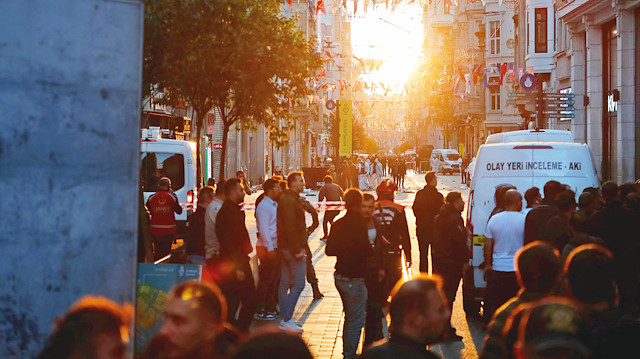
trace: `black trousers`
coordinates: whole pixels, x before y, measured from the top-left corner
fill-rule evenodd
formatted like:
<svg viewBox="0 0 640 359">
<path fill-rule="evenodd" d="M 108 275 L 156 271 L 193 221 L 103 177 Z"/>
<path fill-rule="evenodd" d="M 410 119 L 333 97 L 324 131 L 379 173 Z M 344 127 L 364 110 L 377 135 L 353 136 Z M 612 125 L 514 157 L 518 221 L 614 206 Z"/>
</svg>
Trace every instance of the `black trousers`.
<svg viewBox="0 0 640 359">
<path fill-rule="evenodd" d="M 308 283 L 311 284 L 318 283 L 318 280 L 313 266 L 312 259 L 312 254 L 309 247 L 308 242 L 305 246 L 306 260 L 306 278 Z"/>
<path fill-rule="evenodd" d="M 402 277 L 402 258 L 400 253 L 394 254 L 386 254 L 386 264 L 385 269 L 387 277 L 387 281 L 386 283 L 387 287 L 385 295 L 388 296 L 391 291 L 396 284 Z"/>
<path fill-rule="evenodd" d="M 258 257 L 260 261 L 259 270 L 259 279 L 257 289 L 257 299 L 259 307 L 258 309 L 263 309 L 269 311 L 275 311 L 278 300 L 278 291 L 280 276 L 280 257 L 276 254 L 275 258 L 268 258 L 265 253 L 261 253 Z"/>
<path fill-rule="evenodd" d="M 242 331 L 248 331 L 253 319 L 257 304 L 257 299 L 255 285 L 248 258 L 235 262 L 235 268 L 244 274 L 242 280 L 237 277 L 236 271 L 231 272 L 228 279 L 221 283 L 220 287 L 227 300 L 228 308 L 228 321 Z"/>
<path fill-rule="evenodd" d="M 328 226 L 329 223 L 333 224 L 334 218 L 341 212 L 337 210 L 327 210 L 324 215 L 322 224 L 323 226 L 323 234 L 325 237 L 329 235 L 329 231 Z"/>
<path fill-rule="evenodd" d="M 154 260 L 157 260 L 167 255 L 171 254 L 171 247 L 175 239 L 175 234 L 164 236 L 160 236 L 152 235 L 152 237 L 154 248 Z"/>
<path fill-rule="evenodd" d="M 387 284 L 386 277 L 379 281 L 377 274 L 378 269 L 371 269 L 371 273 L 369 273 L 369 277 L 365 279 L 365 283 L 368 295 L 366 305 L 365 332 L 364 347 L 383 338 L 383 327 L 382 320 L 384 319 L 383 308 L 388 295 L 385 291 Z"/>
<path fill-rule="evenodd" d="M 419 247 L 420 258 L 419 265 L 419 271 L 426 273 L 428 272 L 428 258 L 429 248 L 432 241 L 432 237 L 427 229 L 420 227 L 416 229 L 417 238 Z"/>
<path fill-rule="evenodd" d="M 453 306 L 459 285 L 462 278 L 462 265 L 453 265 L 447 261 L 435 259 L 432 261 L 433 267 L 433 272 L 441 276 L 443 283 L 443 290 L 447 297 L 450 311 L 452 312 Z"/>
<path fill-rule="evenodd" d="M 516 272 L 504 272 L 491 270 L 487 275 L 487 287 L 484 311 L 484 322 L 488 324 L 491 320 L 496 310 L 503 304 L 513 297 L 516 296 L 520 288 L 516 276 Z"/>
</svg>

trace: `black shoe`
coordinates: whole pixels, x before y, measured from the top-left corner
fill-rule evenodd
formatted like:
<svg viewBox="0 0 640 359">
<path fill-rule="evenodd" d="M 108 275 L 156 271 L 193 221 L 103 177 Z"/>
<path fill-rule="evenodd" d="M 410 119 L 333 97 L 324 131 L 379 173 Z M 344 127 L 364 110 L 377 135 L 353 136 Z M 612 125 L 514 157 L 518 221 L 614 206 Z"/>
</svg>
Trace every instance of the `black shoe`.
<svg viewBox="0 0 640 359">
<path fill-rule="evenodd" d="M 457 334 L 455 329 L 453 328 L 452 328 L 446 338 L 446 341 L 462 341 L 463 337 Z"/>
</svg>

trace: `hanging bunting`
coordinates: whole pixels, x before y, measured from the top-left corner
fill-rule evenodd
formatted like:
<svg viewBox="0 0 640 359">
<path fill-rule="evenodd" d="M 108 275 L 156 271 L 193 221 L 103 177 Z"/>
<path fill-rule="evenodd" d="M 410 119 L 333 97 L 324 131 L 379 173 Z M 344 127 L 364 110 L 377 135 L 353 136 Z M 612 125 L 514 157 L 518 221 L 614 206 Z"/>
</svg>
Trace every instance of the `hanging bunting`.
<svg viewBox="0 0 640 359">
<path fill-rule="evenodd" d="M 462 70 L 462 67 L 460 66 L 458 66 L 458 70 L 460 78 L 464 80 L 466 84 L 466 77 Z"/>
<path fill-rule="evenodd" d="M 287 0 L 287 2 L 289 6 L 293 6 L 292 0 Z"/>
</svg>

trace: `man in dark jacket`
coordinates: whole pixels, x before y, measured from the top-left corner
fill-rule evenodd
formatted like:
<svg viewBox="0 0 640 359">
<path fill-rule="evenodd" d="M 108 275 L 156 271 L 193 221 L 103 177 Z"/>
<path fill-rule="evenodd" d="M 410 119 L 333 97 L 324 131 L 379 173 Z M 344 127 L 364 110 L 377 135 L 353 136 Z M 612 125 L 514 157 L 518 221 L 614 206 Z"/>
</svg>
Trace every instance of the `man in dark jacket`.
<svg viewBox="0 0 640 359">
<path fill-rule="evenodd" d="M 529 211 L 526 216 L 524 234 L 524 244 L 527 244 L 536 240 L 543 239 L 546 234 L 546 225 L 549 220 L 550 219 L 558 214 L 558 210 L 556 202 L 560 194 L 565 191 L 562 184 L 554 180 L 550 180 L 543 186 L 544 198 L 539 206 L 537 206 Z"/>
<path fill-rule="evenodd" d="M 229 322 L 237 326 L 239 330 L 248 331 L 251 324 L 257 303 L 254 280 L 250 266 L 248 255 L 253 250 L 245 223 L 245 215 L 240 206 L 244 199 L 244 191 L 241 181 L 236 178 L 228 178 L 224 184 L 225 200 L 216 217 L 216 234 L 220 243 L 220 261 L 224 263 L 220 268 L 229 268 L 228 272 L 222 274 L 224 278 L 220 286 L 227 300 L 229 309 Z M 236 320 L 235 314 L 240 304 L 243 304 Z"/>
<path fill-rule="evenodd" d="M 461 214 L 464 208 L 464 202 L 460 191 L 452 191 L 447 194 L 445 205 L 441 209 L 439 215 L 435 217 L 434 223 L 435 229 L 435 239 L 432 245 L 432 250 L 433 272 L 443 277 L 443 289 L 449 301 L 449 309 L 451 312 L 456 294 L 462 275 L 464 264 L 468 262 L 469 258 L 469 251 L 467 245 L 468 232 L 465 227 Z M 449 337 L 452 339 L 461 340 L 453 327 L 449 326 Z"/>
<path fill-rule="evenodd" d="M 360 213 L 363 200 L 362 192 L 358 189 L 349 189 L 344 196 L 347 213 L 333 224 L 326 246 L 326 255 L 331 256 L 337 256 L 334 275 L 336 287 L 342 300 L 345 314 L 343 333 L 343 355 L 345 359 L 356 358 L 356 353 L 362 329 L 365 323 L 367 292 L 365 284 L 365 278 L 367 274 L 367 268 L 365 264 L 369 258 L 374 253 L 369 241 L 367 226 Z"/>
<path fill-rule="evenodd" d="M 387 178 L 380 183 L 376 189 L 378 200 L 375 205 L 374 216 L 380 224 L 380 229 L 386 253 L 385 257 L 386 271 L 388 278 L 387 294 L 402 276 L 402 269 L 403 267 L 401 250 L 404 252 L 407 268 L 411 267 L 411 246 L 405 210 L 403 206 L 394 202 L 395 193 L 398 185 Z"/>
<path fill-rule="evenodd" d="M 420 276 L 404 283 L 394 290 L 389 310 L 391 318 L 391 324 L 392 331 L 389 339 L 382 340 L 365 350 L 360 358 L 365 359 L 438 359 L 437 355 L 427 350 L 427 346 L 438 342 L 446 330 L 451 314 L 446 303 L 446 299 L 442 290 L 442 283 L 439 277 L 432 277 L 422 273 Z"/>
<path fill-rule="evenodd" d="M 367 262 L 367 275 L 365 278 L 365 283 L 367 290 L 367 296 L 364 347 L 383 338 L 383 327 L 382 323 L 384 315 L 382 310 L 387 300 L 388 292 L 384 291 L 388 288 L 384 260 L 384 248 L 382 244 L 380 225 L 372 214 L 375 207 L 375 199 L 373 195 L 369 193 L 364 193 L 361 211 L 361 214 L 367 226 L 369 242 L 374 252 L 369 258 Z"/>
<path fill-rule="evenodd" d="M 428 171 L 425 176 L 426 186 L 417 192 L 412 208 L 416 219 L 416 232 L 419 246 L 420 256 L 420 261 L 419 268 L 420 272 L 428 272 L 428 255 L 429 247 L 433 239 L 433 221 L 435 217 L 444 203 L 444 197 L 437 189 L 437 176 L 435 171 Z"/>
<path fill-rule="evenodd" d="M 635 300 L 638 290 L 638 265 L 637 250 L 638 246 L 637 223 L 632 216 L 632 212 L 623 207 L 620 198 L 619 186 L 613 181 L 607 181 L 600 187 L 600 195 L 604 202 L 604 206 L 589 217 L 590 227 L 589 234 L 602 238 L 607 248 L 613 252 L 617 284 L 620 296 L 620 307 L 625 312 L 631 314 L 637 310 Z"/>
<path fill-rule="evenodd" d="M 195 264 L 205 264 L 205 215 L 208 205 L 214 200 L 214 191 L 213 187 L 205 186 L 198 193 L 198 199 L 196 211 L 188 216 L 187 221 L 187 229 L 186 248 L 187 262 Z"/>
<path fill-rule="evenodd" d="M 278 246 L 281 256 L 281 278 L 279 288 L 279 299 L 282 321 L 280 325 L 280 329 L 298 332 L 303 332 L 301 327 L 292 320 L 295 306 L 305 285 L 306 266 L 305 261 L 305 248 L 307 244 L 308 234 L 305 222 L 305 212 L 299 194 L 304 190 L 305 182 L 302 172 L 291 172 L 287 178 L 288 188 L 284 191 L 278 203 L 277 214 L 277 228 Z"/>
</svg>

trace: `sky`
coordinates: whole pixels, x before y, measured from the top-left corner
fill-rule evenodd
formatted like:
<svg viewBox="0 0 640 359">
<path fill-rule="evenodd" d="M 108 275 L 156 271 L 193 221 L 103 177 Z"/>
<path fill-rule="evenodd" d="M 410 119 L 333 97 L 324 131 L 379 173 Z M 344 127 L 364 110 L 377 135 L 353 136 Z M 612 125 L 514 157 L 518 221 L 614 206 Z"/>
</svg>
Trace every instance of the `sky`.
<svg viewBox="0 0 640 359">
<path fill-rule="evenodd" d="M 351 19 L 351 34 L 352 46 L 354 55 L 360 58 L 371 58 L 385 60 L 379 71 L 374 71 L 370 74 L 364 76 L 365 81 L 376 83 L 382 82 L 393 87 L 395 92 L 400 93 L 409 75 L 415 67 L 417 60 L 421 54 L 423 40 L 422 7 L 416 4 L 398 6 L 393 13 L 381 4 L 375 9 L 371 6 L 364 13 L 364 4 L 360 2 L 357 14 Z"/>
</svg>

